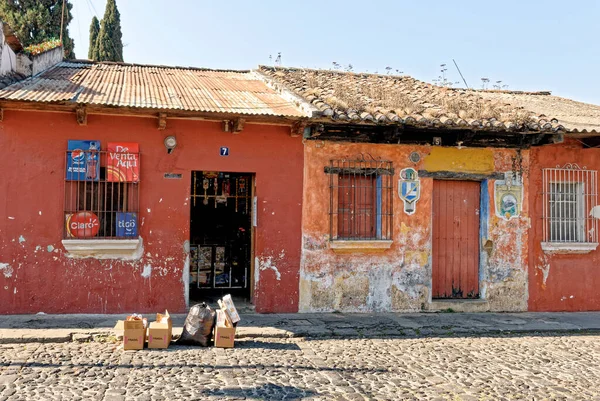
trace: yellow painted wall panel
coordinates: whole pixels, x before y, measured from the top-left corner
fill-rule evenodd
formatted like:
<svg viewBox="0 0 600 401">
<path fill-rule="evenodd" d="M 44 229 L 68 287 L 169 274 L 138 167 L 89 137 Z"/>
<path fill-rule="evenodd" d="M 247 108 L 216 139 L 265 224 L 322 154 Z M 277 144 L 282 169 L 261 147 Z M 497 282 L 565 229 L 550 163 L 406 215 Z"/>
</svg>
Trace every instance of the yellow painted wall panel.
<svg viewBox="0 0 600 401">
<path fill-rule="evenodd" d="M 429 155 L 424 158 L 423 168 L 428 171 L 448 171 L 470 173 L 489 173 L 495 171 L 494 160 L 494 154 L 492 150 L 487 148 L 486 149 L 462 148 L 462 149 L 447 147 L 433 147 Z"/>
</svg>

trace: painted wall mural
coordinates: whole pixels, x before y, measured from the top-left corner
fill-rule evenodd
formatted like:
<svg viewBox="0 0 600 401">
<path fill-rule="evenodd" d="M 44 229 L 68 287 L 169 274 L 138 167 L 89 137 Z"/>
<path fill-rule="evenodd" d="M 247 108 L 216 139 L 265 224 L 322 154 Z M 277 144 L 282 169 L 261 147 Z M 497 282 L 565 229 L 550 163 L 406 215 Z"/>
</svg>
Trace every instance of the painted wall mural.
<svg viewBox="0 0 600 401">
<path fill-rule="evenodd" d="M 507 221 L 513 218 L 520 216 L 522 210 L 523 192 L 523 186 L 519 177 L 512 172 L 505 172 L 505 179 L 496 181 L 494 185 L 494 198 L 496 214 L 499 217 Z"/>
<path fill-rule="evenodd" d="M 398 190 L 400 198 L 404 201 L 404 212 L 409 215 L 415 214 L 416 209 L 416 204 L 420 197 L 420 188 L 421 190 L 420 182 L 417 171 L 413 168 L 406 168 L 401 170 L 398 185 Z"/>
</svg>

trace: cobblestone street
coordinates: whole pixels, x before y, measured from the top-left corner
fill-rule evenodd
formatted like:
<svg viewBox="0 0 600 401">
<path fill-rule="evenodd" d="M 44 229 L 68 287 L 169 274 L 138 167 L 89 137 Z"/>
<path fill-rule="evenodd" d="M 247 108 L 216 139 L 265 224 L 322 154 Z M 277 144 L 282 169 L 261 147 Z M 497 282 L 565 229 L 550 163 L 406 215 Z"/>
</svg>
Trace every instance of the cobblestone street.
<svg viewBox="0 0 600 401">
<path fill-rule="evenodd" d="M 257 339 L 237 341 L 234 350 L 174 346 L 167 350 L 122 351 L 113 343 L 17 344 L 0 345 L 0 400 L 65 399 L 129 400 L 236 399 L 394 400 L 403 399 L 469 400 L 558 399 L 600 400 L 600 336 L 570 335 L 555 336 L 547 334 L 542 336 L 521 335 L 517 336 L 373 339 Z"/>
</svg>

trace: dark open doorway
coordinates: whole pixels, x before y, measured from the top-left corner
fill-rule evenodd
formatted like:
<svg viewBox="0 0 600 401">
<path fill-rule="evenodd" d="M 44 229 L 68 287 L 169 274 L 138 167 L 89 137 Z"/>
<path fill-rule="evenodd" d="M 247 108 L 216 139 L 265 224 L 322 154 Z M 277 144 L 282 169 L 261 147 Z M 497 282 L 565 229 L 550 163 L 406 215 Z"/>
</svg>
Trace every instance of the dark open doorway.
<svg viewBox="0 0 600 401">
<path fill-rule="evenodd" d="M 207 301 L 212 304 L 224 294 L 230 294 L 238 301 L 249 301 L 251 285 L 252 235 L 252 204 L 253 175 L 246 173 L 240 173 L 193 171 L 192 176 L 190 237 L 190 289 L 189 294 L 190 302 Z"/>
</svg>

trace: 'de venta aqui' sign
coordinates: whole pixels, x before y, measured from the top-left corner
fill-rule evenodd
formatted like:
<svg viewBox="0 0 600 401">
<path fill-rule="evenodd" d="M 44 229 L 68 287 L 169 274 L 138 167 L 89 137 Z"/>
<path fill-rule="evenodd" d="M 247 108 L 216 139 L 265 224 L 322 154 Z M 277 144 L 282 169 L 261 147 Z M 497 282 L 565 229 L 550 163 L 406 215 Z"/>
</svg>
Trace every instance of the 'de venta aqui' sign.
<svg viewBox="0 0 600 401">
<path fill-rule="evenodd" d="M 107 181 L 112 182 L 139 182 L 139 177 L 140 162 L 139 157 L 139 143 L 113 142 L 109 142 L 107 145 L 108 152 L 106 165 Z"/>
</svg>

